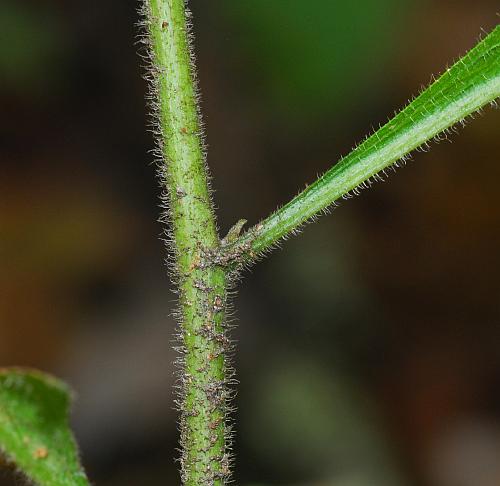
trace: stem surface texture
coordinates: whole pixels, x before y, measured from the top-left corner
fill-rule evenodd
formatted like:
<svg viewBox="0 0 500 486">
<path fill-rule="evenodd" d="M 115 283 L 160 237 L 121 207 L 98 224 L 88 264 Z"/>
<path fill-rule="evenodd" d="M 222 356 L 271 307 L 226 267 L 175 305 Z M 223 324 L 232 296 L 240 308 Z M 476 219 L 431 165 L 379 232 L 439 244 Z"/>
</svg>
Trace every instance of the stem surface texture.
<svg viewBox="0 0 500 486">
<path fill-rule="evenodd" d="M 224 316 L 226 304 L 226 272 L 223 267 L 211 265 L 206 258 L 220 245 L 211 201 L 200 128 L 193 68 L 184 0 L 148 0 L 145 14 L 151 51 L 152 78 L 160 144 L 161 174 L 167 189 L 168 218 L 172 228 L 170 236 L 174 255 L 174 267 L 179 293 L 181 356 L 181 394 L 179 402 L 181 413 L 181 470 L 183 485 L 223 485 L 229 474 L 227 447 L 228 434 L 226 422 L 230 368 L 226 362 L 230 344 L 226 335 Z"/>
</svg>

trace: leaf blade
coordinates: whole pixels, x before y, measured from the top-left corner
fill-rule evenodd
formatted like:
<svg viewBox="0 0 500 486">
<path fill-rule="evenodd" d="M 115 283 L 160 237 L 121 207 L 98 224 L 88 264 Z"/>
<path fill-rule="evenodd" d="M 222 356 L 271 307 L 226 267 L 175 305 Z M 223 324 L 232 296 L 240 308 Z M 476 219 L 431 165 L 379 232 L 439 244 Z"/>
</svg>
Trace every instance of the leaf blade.
<svg viewBox="0 0 500 486">
<path fill-rule="evenodd" d="M 380 178 L 378 174 L 407 156 L 414 150 L 421 147 L 473 113 L 500 97 L 500 25 L 496 28 L 389 121 L 355 148 L 302 192 L 267 218 L 241 236 L 235 244 L 228 246 L 224 254 L 246 260 L 250 260 L 272 248 L 278 241 L 294 232 L 302 225 L 332 205 L 338 199 L 369 185 L 372 181 Z"/>
<path fill-rule="evenodd" d="M 8 459 L 12 461 L 26 476 L 41 486 L 89 486 L 88 480 L 79 462 L 77 447 L 68 425 L 68 412 L 70 404 L 70 392 L 67 386 L 55 378 L 37 371 L 18 368 L 1 368 L 0 373 L 0 448 Z"/>
</svg>

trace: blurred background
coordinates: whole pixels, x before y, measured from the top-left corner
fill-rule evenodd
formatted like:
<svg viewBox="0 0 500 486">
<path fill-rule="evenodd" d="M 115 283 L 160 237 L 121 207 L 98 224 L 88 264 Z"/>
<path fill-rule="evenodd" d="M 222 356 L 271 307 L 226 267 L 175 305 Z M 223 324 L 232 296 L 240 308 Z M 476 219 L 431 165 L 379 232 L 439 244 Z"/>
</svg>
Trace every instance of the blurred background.
<svg viewBox="0 0 500 486">
<path fill-rule="evenodd" d="M 293 485 L 338 486 L 498 486 L 500 482 L 500 252 L 499 131 L 500 111 L 487 110 L 449 143 L 434 145 L 431 153 L 417 153 L 407 167 L 304 230 L 245 276 L 236 300 L 238 353 L 235 358 L 238 380 L 235 484 L 247 486 Z M 138 49 L 138 2 L 107 1 L 3 0 L 0 4 L 0 142 L 0 365 L 34 366 L 66 379 L 77 392 L 72 419 L 89 475 L 97 486 L 178 484 L 176 414 L 173 408 L 172 294 L 167 272 L 158 205 L 160 191 L 150 153 L 153 146 L 144 100 L 146 89 Z M 252 225 L 313 180 L 429 82 L 431 73 L 437 74 L 498 23 L 496 0 L 361 0 L 357 2 L 322 0 L 192 0 L 200 85 L 219 224 L 223 233 L 242 216 Z M 5 468 L 0 471 L 0 485 L 23 484 L 19 476 Z"/>
</svg>

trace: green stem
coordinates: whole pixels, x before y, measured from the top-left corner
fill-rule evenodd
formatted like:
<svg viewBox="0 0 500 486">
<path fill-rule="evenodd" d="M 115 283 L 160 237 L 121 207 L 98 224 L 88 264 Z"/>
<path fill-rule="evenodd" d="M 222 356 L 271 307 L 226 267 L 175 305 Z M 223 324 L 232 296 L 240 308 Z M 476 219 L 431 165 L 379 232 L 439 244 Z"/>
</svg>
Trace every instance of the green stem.
<svg viewBox="0 0 500 486">
<path fill-rule="evenodd" d="M 184 0 L 146 0 L 146 16 L 152 60 L 154 94 L 158 104 L 156 108 L 159 126 L 162 164 L 161 171 L 168 193 L 167 200 L 172 228 L 172 244 L 175 255 L 175 268 L 178 279 L 182 353 L 181 391 L 181 470 L 183 483 L 187 485 L 222 485 L 228 476 L 226 416 L 228 394 L 227 385 L 229 369 L 227 362 L 228 343 L 224 325 L 227 277 L 225 269 L 208 264 L 206 257 L 220 245 L 208 184 L 196 100 L 196 93 L 187 30 Z"/>
<path fill-rule="evenodd" d="M 402 111 L 297 196 L 266 219 L 245 233 L 234 243 L 226 245 L 218 255 L 220 263 L 251 261 L 259 254 L 273 247 L 279 240 L 293 232 L 312 217 L 325 210 L 339 198 L 366 186 L 380 178 L 379 173 L 458 122 L 500 96 L 500 26 L 497 26 L 486 38 L 449 69 Z"/>
</svg>

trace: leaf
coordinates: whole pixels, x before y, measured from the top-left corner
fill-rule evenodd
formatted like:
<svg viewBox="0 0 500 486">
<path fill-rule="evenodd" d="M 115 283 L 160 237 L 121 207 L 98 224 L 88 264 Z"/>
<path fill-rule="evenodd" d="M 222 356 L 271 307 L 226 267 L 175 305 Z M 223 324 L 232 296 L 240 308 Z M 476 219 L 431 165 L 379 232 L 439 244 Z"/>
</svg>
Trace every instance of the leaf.
<svg viewBox="0 0 500 486">
<path fill-rule="evenodd" d="M 0 448 L 8 459 L 12 461 L 29 478 L 41 486 L 88 486 L 88 481 L 79 461 L 77 447 L 68 424 L 68 413 L 70 402 L 70 391 L 64 383 L 50 376 L 34 370 L 14 368 L 0 368 Z"/>
<path fill-rule="evenodd" d="M 360 189 L 369 187 L 373 182 L 386 179 L 385 169 L 403 162 L 413 150 L 426 147 L 429 140 L 446 138 L 447 131 L 457 123 L 465 124 L 465 119 L 488 104 L 496 105 L 496 101 L 500 96 L 500 24 L 467 54 L 459 60 L 392 119 L 361 143 L 350 153 L 289 202 L 239 238 L 235 244 L 226 250 L 228 255 L 239 255 L 250 250 L 254 256 L 271 248 L 282 238 L 294 232 L 302 225 L 330 207 L 341 197 L 347 198 L 358 194 Z"/>
</svg>

